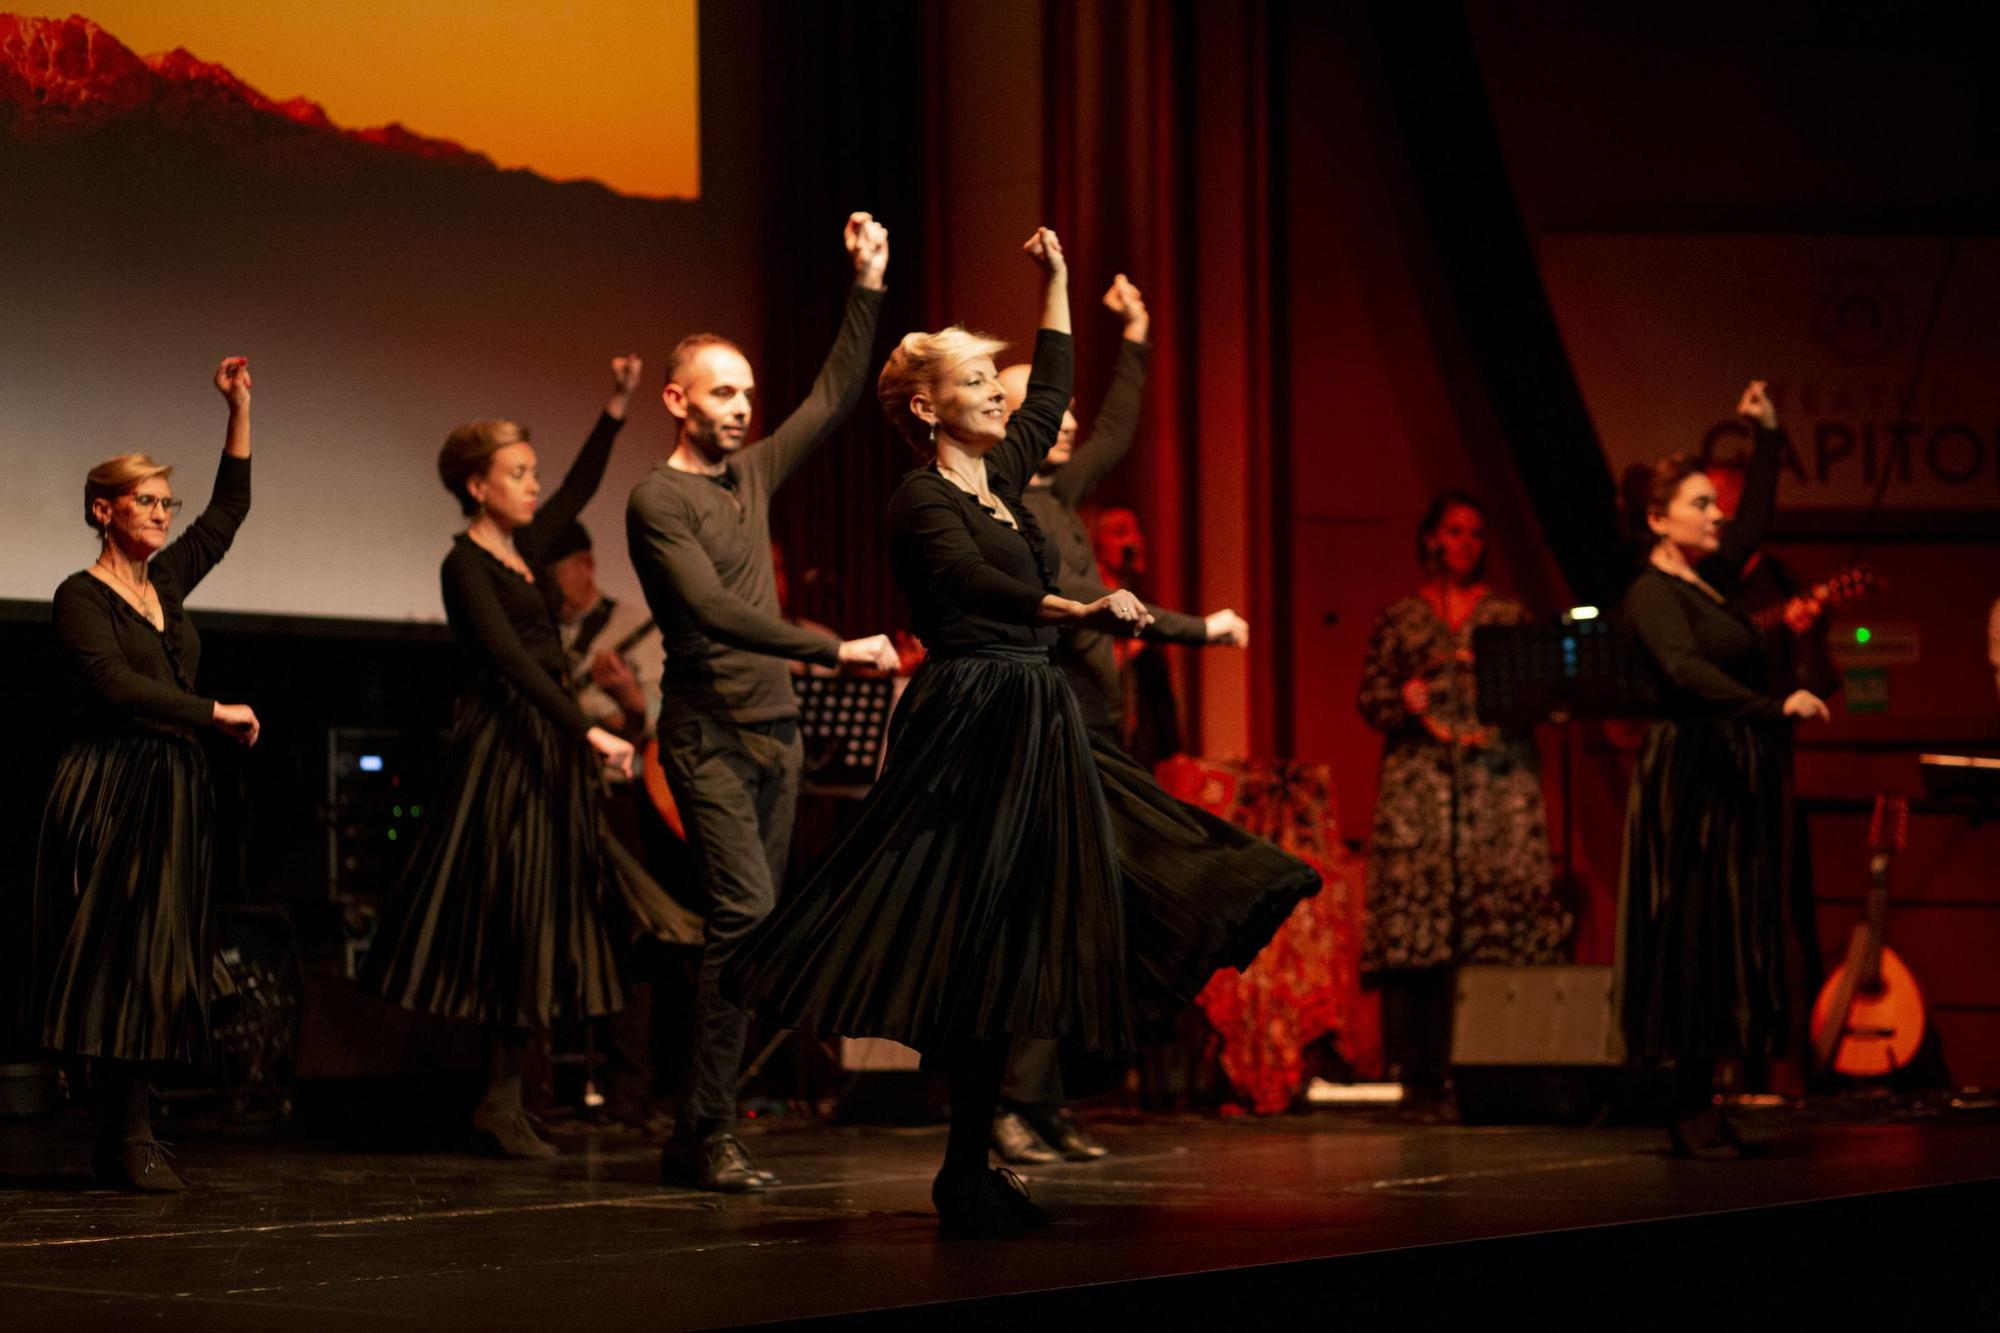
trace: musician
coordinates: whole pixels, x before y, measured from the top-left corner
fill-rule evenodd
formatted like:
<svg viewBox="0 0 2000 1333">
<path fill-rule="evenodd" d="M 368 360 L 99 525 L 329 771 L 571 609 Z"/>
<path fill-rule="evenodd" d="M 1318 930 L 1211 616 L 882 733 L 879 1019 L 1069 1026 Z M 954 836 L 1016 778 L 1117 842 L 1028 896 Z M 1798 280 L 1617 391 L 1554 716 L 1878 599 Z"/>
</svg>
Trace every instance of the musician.
<svg viewBox="0 0 2000 1333">
<path fill-rule="evenodd" d="M 557 620 L 573 698 L 583 712 L 607 730 L 641 747 L 651 735 L 658 708 L 663 651 L 657 627 L 641 601 L 620 601 L 603 592 L 596 580 L 597 567 L 591 535 L 580 522 L 572 522 L 555 536 L 544 558 L 561 599 Z M 692 996 L 692 977 L 683 951 L 650 935 L 635 939 L 626 960 L 627 1002 L 619 1013 L 595 1021 L 604 1060 L 594 1072 L 608 1118 L 658 1133 L 667 1123 L 659 1103 L 671 1094 L 663 1079 L 685 1051 L 685 1023 Z M 606 767 L 603 807 L 611 831 L 669 893 L 691 898 L 692 867 L 683 844 L 672 834 L 646 794 L 636 759 L 633 775 Z"/>
<path fill-rule="evenodd" d="M 1417 525 L 1416 554 L 1423 576 L 1417 591 L 1384 609 L 1373 630 L 1357 703 L 1365 720 L 1384 735 L 1379 791 L 1371 835 L 1368 900 L 1362 952 L 1363 977 L 1381 992 L 1384 1046 L 1392 1075 L 1416 1101 L 1438 1100 L 1446 1090 L 1456 966 L 1468 963 L 1543 964 L 1563 961 L 1572 915 L 1554 888 L 1536 747 L 1531 732 L 1484 727 L 1477 718 L 1472 643 L 1477 628 L 1527 624 L 1525 607 L 1492 591 L 1485 579 L 1487 544 L 1484 505 L 1469 493 L 1449 489 L 1435 498 Z"/>
<path fill-rule="evenodd" d="M 558 616 L 562 644 L 579 708 L 608 730 L 638 745 L 650 735 L 657 712 L 663 655 L 659 631 L 642 601 L 621 602 L 606 595 L 596 582 L 596 564 L 591 536 L 581 523 L 573 522 L 555 537 L 546 559 L 562 598 Z M 631 780 L 615 770 L 606 770 L 617 783 Z"/>
<path fill-rule="evenodd" d="M 1663 718 L 1649 729 L 1638 757 L 1627 814 L 1620 905 L 1618 994 L 1628 1049 L 1635 1058 L 1674 1066 L 1676 1090 L 1667 1125 L 1673 1151 L 1685 1155 L 1735 1156 L 1743 1146 L 1734 1128 L 1713 1104 L 1714 1068 L 1719 1057 L 1755 1059 L 1782 1053 L 1792 1037 L 1784 904 L 1789 758 L 1793 723 L 1828 718 L 1825 703 L 1811 692 L 1773 680 L 1761 637 L 1735 598 L 1749 557 L 1761 545 L 1773 514 L 1784 441 L 1763 381 L 1752 381 L 1737 406 L 1756 434 L 1738 512 L 1728 517 L 1717 501 L 1716 487 L 1691 455 L 1628 468 L 1621 485 L 1626 517 L 1647 553 L 1646 565 L 1625 596 L 1622 613 L 1659 674 Z"/>
</svg>

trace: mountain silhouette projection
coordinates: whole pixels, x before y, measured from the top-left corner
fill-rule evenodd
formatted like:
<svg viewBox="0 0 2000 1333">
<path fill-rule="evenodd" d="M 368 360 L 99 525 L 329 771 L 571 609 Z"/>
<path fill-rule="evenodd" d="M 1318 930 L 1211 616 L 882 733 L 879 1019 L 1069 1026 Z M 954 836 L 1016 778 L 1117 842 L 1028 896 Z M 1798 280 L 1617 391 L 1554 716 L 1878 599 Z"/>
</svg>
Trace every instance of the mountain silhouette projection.
<svg viewBox="0 0 2000 1333">
<path fill-rule="evenodd" d="M 451 140 L 422 135 L 398 124 L 346 130 L 334 124 L 321 106 L 301 96 L 281 102 L 268 97 L 219 64 L 204 61 L 182 48 L 142 58 L 89 18 L 46 19 L 0 13 L 0 132 L 25 140 L 58 140 L 92 134 L 126 121 L 149 122 L 155 129 L 177 129 L 183 133 L 264 131 L 309 151 L 334 144 L 360 146 L 465 166 L 495 169 L 490 159 Z"/>
</svg>

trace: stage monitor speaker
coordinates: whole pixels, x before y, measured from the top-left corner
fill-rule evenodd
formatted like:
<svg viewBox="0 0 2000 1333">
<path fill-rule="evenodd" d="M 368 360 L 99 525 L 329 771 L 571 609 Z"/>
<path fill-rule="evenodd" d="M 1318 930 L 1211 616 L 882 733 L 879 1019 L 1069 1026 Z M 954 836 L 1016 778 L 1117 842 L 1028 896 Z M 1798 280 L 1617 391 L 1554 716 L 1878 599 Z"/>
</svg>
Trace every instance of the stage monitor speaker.
<svg viewBox="0 0 2000 1333">
<path fill-rule="evenodd" d="M 1461 1119 L 1466 1123 L 1581 1123 L 1614 1116 L 1645 1100 L 1644 1078 L 1626 1067 L 1623 1041 L 1613 1005 L 1613 979 L 1611 967 L 1574 965 L 1522 967 L 1479 965 L 1458 970 L 1451 1057 L 1452 1077 Z"/>
</svg>

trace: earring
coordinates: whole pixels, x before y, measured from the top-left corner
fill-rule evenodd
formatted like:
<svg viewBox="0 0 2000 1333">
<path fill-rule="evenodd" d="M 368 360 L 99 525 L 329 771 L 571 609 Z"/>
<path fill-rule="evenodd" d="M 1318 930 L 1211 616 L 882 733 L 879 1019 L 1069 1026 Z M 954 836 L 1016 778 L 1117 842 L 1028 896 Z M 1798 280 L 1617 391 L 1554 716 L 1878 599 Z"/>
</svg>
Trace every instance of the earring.
<svg viewBox="0 0 2000 1333">
<path fill-rule="evenodd" d="M 929 443 L 931 448 L 935 450 L 937 443 L 937 423 L 931 422 L 929 429 Z"/>
</svg>

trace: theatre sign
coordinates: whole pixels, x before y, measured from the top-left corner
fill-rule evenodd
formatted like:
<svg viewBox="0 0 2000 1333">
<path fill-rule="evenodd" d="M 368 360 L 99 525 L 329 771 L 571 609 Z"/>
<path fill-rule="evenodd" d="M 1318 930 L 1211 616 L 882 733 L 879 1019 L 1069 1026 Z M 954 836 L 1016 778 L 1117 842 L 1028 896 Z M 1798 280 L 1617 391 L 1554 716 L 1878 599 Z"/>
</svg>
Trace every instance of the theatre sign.
<svg viewBox="0 0 2000 1333">
<path fill-rule="evenodd" d="M 1925 511 L 2000 508 L 2000 247 L 1996 240 L 1827 236 L 1559 235 L 1543 238 L 1539 261 L 1570 359 L 1613 470 L 1678 450 L 1732 458 L 1747 449 L 1748 433 L 1731 410 L 1746 379 L 1765 378 L 1791 441 L 1780 494 L 1785 506 L 1832 509 L 1884 508 Z"/>
</svg>

